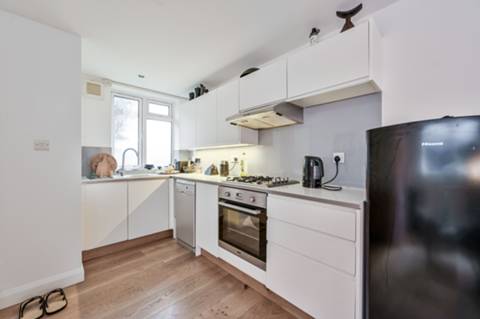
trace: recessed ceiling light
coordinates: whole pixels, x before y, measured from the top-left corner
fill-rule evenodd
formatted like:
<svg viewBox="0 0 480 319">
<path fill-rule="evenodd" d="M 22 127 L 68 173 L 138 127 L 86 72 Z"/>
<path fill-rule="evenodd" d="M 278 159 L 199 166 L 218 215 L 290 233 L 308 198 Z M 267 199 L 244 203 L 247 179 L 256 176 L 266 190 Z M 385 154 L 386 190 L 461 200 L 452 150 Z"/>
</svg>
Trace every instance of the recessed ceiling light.
<svg viewBox="0 0 480 319">
<path fill-rule="evenodd" d="M 144 79 L 145 77 L 146 76 L 142 74 L 138 74 L 138 76 L 140 79 Z"/>
</svg>

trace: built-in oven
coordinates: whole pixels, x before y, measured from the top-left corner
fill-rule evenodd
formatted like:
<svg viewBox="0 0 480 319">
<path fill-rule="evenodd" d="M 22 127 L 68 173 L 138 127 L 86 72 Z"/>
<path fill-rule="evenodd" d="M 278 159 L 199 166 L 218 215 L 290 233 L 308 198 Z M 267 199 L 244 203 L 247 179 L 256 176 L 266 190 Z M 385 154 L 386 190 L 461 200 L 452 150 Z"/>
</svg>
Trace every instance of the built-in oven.
<svg viewBox="0 0 480 319">
<path fill-rule="evenodd" d="M 267 224 L 267 194 L 265 193 L 220 186 L 219 191 L 219 246 L 233 253 L 239 257 L 264 270 L 266 269 L 266 251 L 267 241 L 266 236 Z"/>
</svg>

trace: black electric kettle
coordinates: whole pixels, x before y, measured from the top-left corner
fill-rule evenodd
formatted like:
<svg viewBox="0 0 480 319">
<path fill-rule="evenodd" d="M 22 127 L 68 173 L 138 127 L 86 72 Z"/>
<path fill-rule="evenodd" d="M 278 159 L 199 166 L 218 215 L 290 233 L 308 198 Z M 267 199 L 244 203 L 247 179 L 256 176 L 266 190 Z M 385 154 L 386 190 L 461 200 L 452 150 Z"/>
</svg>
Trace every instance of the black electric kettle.
<svg viewBox="0 0 480 319">
<path fill-rule="evenodd" d="M 320 188 L 322 185 L 322 179 L 324 176 L 324 170 L 323 161 L 318 157 L 309 156 L 305 156 L 305 159 L 303 171 L 303 186 L 309 188 Z"/>
</svg>

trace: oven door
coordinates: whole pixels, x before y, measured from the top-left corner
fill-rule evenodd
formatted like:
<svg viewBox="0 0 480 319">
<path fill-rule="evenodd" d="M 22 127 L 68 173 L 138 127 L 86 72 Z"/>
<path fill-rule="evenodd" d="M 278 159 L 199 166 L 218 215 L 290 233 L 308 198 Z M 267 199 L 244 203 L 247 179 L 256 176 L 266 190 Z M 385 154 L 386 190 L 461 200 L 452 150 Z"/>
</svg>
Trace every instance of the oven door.
<svg viewBox="0 0 480 319">
<path fill-rule="evenodd" d="M 219 200 L 219 245 L 223 248 L 233 253 L 262 269 L 266 270 L 266 222 L 267 218 L 265 209 L 232 203 L 224 200 Z"/>
</svg>

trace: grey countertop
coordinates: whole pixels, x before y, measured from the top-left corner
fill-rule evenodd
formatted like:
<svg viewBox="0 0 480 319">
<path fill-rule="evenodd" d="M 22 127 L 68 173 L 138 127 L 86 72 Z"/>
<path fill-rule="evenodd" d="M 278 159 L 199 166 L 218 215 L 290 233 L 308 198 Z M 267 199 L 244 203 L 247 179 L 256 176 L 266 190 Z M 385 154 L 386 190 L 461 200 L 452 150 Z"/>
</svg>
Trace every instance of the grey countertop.
<svg viewBox="0 0 480 319">
<path fill-rule="evenodd" d="M 174 174 L 170 175 L 150 174 L 145 174 L 141 175 L 132 175 L 120 177 L 96 179 L 88 179 L 84 178 L 81 183 L 85 184 L 142 180 L 175 178 L 218 185 L 228 186 L 259 191 L 274 195 L 285 196 L 314 201 L 351 208 L 356 209 L 362 209 L 366 196 L 365 189 L 359 188 L 345 187 L 340 191 L 330 191 L 322 189 L 313 189 L 305 188 L 300 184 L 291 185 L 272 188 L 268 188 L 264 186 L 256 185 L 227 182 L 225 177 L 215 176 L 211 176 L 200 174 Z"/>
</svg>

